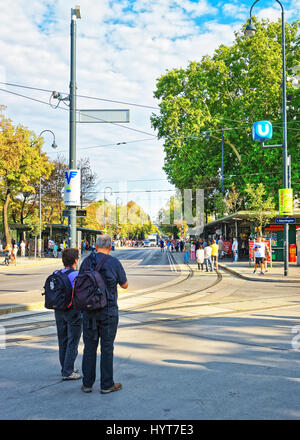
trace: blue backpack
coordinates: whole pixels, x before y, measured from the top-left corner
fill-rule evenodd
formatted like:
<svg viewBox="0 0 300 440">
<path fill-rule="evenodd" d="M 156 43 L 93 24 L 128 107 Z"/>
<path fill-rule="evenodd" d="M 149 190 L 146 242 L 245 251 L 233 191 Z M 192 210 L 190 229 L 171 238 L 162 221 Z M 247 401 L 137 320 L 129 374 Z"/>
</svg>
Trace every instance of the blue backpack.
<svg viewBox="0 0 300 440">
<path fill-rule="evenodd" d="M 47 278 L 44 287 L 44 291 L 41 295 L 45 295 L 45 308 L 63 311 L 67 310 L 71 306 L 72 290 L 72 285 L 68 276 L 75 269 L 70 269 L 65 272 L 56 271 Z"/>
</svg>

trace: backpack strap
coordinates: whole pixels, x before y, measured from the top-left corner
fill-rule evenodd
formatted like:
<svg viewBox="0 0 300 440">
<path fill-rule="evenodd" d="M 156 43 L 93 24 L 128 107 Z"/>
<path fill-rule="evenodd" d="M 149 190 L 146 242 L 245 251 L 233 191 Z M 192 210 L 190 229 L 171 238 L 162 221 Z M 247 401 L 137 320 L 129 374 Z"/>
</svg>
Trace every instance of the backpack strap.
<svg viewBox="0 0 300 440">
<path fill-rule="evenodd" d="M 105 255 L 100 261 L 97 265 L 95 269 L 98 272 L 100 272 L 102 267 L 107 259 L 111 256 L 107 255 Z"/>
</svg>

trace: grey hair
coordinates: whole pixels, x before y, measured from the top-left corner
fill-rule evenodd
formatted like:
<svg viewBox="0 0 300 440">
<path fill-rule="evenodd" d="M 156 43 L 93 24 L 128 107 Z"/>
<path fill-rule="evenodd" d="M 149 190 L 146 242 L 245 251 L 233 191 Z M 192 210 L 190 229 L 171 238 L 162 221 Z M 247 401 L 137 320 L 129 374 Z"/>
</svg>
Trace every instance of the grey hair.
<svg viewBox="0 0 300 440">
<path fill-rule="evenodd" d="M 99 236 L 96 241 L 96 247 L 101 249 L 102 248 L 108 249 L 110 248 L 112 244 L 112 240 L 110 236 L 108 234 L 104 234 L 104 235 Z"/>
</svg>

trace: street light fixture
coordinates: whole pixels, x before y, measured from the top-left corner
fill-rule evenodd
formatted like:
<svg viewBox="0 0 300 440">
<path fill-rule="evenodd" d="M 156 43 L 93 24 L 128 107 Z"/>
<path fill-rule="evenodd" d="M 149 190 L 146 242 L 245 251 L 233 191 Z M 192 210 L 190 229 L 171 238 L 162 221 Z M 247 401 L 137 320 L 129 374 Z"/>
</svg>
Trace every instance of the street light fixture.
<svg viewBox="0 0 300 440">
<path fill-rule="evenodd" d="M 250 18 L 249 23 L 245 29 L 245 36 L 247 37 L 251 37 L 255 35 L 257 31 L 257 30 L 254 24 L 252 24 L 252 20 Z"/>
<path fill-rule="evenodd" d="M 275 1 L 280 5 L 282 13 L 281 23 L 282 27 L 282 101 L 283 123 L 283 145 L 282 143 L 283 151 L 283 189 L 289 189 L 288 172 L 288 159 L 287 136 L 287 107 L 286 84 L 286 77 L 285 42 L 285 27 L 284 8 L 282 4 L 279 0 Z M 288 276 L 288 224 L 284 224 L 284 276 Z M 245 29 L 245 36 L 251 36 L 255 35 L 256 31 L 255 27 L 252 23 L 252 12 L 254 5 L 260 0 L 256 0 L 252 5 L 250 11 L 250 16 L 249 23 Z"/>
<path fill-rule="evenodd" d="M 39 258 L 41 258 L 42 250 L 42 230 L 41 211 L 41 176 L 39 179 L 39 231 L 39 237 L 38 252 Z M 46 132 L 50 132 L 53 136 L 53 142 L 51 146 L 54 149 L 58 148 L 57 147 L 57 145 L 55 141 L 55 134 L 50 130 L 43 130 L 39 135 L 40 138 L 42 134 Z M 39 150 L 39 155 L 41 155 L 41 147 Z"/>
</svg>

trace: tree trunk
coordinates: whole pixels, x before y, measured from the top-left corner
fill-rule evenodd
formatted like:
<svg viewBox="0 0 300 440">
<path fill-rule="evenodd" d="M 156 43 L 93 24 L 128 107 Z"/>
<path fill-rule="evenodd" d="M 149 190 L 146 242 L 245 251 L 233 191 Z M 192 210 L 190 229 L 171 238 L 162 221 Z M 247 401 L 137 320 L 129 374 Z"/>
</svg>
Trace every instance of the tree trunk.
<svg viewBox="0 0 300 440">
<path fill-rule="evenodd" d="M 3 214 L 3 227 L 6 243 L 6 245 L 11 244 L 11 241 L 9 232 L 8 221 L 8 207 L 10 200 L 10 191 L 8 190 L 6 194 L 2 212 Z"/>
</svg>

